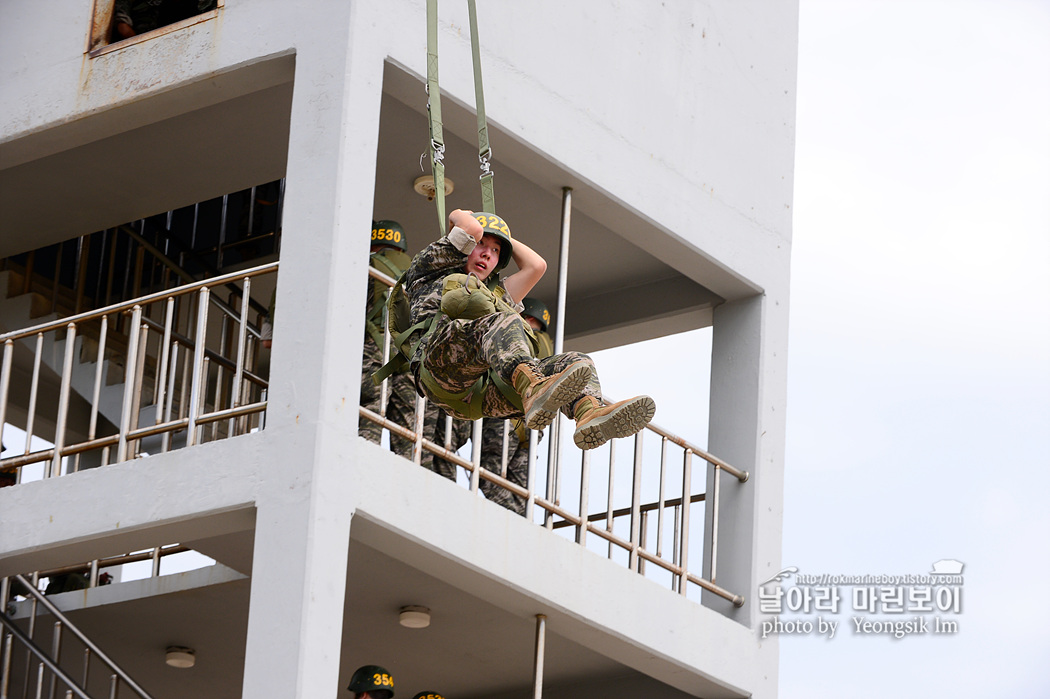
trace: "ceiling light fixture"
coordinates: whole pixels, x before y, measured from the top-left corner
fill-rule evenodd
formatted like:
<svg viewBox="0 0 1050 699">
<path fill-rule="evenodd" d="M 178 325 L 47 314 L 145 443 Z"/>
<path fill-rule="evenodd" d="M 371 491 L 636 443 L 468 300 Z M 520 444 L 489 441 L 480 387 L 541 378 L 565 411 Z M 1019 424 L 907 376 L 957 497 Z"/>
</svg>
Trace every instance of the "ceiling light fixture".
<svg viewBox="0 0 1050 699">
<path fill-rule="evenodd" d="M 424 175 L 419 177 L 415 180 L 413 185 L 414 191 L 431 201 L 435 198 L 436 190 L 433 175 Z M 454 191 L 454 184 L 452 180 L 446 177 L 444 181 L 446 197 Z"/>
<path fill-rule="evenodd" d="M 166 655 L 165 660 L 166 664 L 172 667 L 184 669 L 193 667 L 195 663 L 195 652 L 192 648 L 177 646 L 169 646 L 166 651 Z"/>
<path fill-rule="evenodd" d="M 400 608 L 399 623 L 406 628 L 424 628 L 430 625 L 430 611 L 427 607 L 411 605 Z"/>
</svg>

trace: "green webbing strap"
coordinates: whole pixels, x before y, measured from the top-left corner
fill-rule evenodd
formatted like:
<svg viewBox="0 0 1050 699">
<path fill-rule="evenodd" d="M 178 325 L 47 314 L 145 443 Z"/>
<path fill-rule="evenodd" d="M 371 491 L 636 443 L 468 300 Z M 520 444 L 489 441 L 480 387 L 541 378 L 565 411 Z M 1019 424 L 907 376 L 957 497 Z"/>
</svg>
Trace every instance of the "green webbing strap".
<svg viewBox="0 0 1050 699">
<path fill-rule="evenodd" d="M 366 318 L 366 330 L 372 338 L 378 347 L 382 348 L 384 333 L 377 322 L 382 314 L 385 303 L 379 303 L 379 298 L 373 298 L 371 308 Z M 370 264 L 394 279 L 399 279 L 403 272 L 380 251 L 370 254 Z M 388 291 L 380 296 L 384 297 Z M 375 283 L 382 283 L 372 280 Z"/>
<path fill-rule="evenodd" d="M 444 154 L 443 131 L 440 104 L 440 90 L 438 80 L 437 0 L 427 0 L 427 81 L 428 105 L 431 145 L 430 151 L 435 191 L 435 198 L 439 223 L 439 238 L 444 236 L 446 227 L 445 214 Z"/>
<path fill-rule="evenodd" d="M 491 156 L 491 149 L 489 143 L 484 103 L 479 39 L 475 0 L 468 0 L 469 17 L 477 117 L 478 123 L 478 137 L 479 159 L 481 171 L 480 179 L 482 198 L 482 210 L 491 213 L 496 213 L 494 198 L 493 175 L 490 162 Z"/>
<path fill-rule="evenodd" d="M 488 374 L 492 381 L 504 396 L 514 407 L 523 412 L 522 398 L 512 386 L 503 380 L 495 370 L 490 369 Z"/>
<path fill-rule="evenodd" d="M 373 374 L 372 378 L 374 385 L 379 385 L 385 378 L 402 369 L 409 363 L 410 357 L 403 352 L 402 348 L 414 332 L 425 329 L 425 333 L 419 342 L 428 335 L 433 327 L 436 314 L 410 327 L 392 340 L 392 347 L 395 353 L 386 364 Z M 417 342 L 411 349 L 410 354 L 414 352 L 419 343 Z"/>
<path fill-rule="evenodd" d="M 474 420 L 484 417 L 483 408 L 484 396 L 490 383 L 494 384 L 500 391 L 519 411 L 523 410 L 521 399 L 517 392 L 498 375 L 495 371 L 491 369 L 480 377 L 472 386 L 462 392 L 454 393 L 447 390 L 440 386 L 422 363 L 419 368 L 421 380 L 435 397 L 450 408 L 457 417 L 465 419 Z"/>
</svg>

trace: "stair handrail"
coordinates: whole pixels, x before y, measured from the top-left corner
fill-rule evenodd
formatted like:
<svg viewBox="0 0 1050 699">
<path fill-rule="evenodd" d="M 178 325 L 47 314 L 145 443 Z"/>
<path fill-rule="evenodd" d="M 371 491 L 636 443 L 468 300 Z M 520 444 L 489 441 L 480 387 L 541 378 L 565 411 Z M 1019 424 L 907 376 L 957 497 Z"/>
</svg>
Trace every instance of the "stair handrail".
<svg viewBox="0 0 1050 699">
<path fill-rule="evenodd" d="M 116 675 L 134 692 L 144 699 L 152 699 L 151 695 L 142 688 L 121 668 L 92 641 L 71 622 L 52 602 L 21 574 L 15 574 L 12 578 L 20 583 L 22 587 L 18 594 L 28 593 L 56 619 L 60 621 L 66 629 L 70 631 Z M 6 610 L 0 610 L 6 626 L 10 627 L 14 626 L 6 617 Z M 58 674 L 62 670 L 48 663 L 49 667 Z M 76 687 L 74 682 L 70 687 Z M 85 694 L 86 699 L 91 699 Z"/>
<path fill-rule="evenodd" d="M 116 228 L 122 231 L 141 245 L 160 262 L 174 272 L 179 278 L 188 283 L 195 282 L 196 278 L 149 241 L 127 224 L 122 224 Z M 219 270 L 211 265 L 198 254 L 172 235 L 167 228 L 157 227 L 157 232 L 163 234 L 165 240 L 179 248 L 182 253 L 189 256 L 208 273 L 214 275 L 219 275 Z M 249 304 L 257 313 L 268 313 L 268 308 L 253 299 L 249 299 Z M 235 293 L 240 293 L 239 289 L 235 287 L 228 287 Z M 216 303 L 222 307 L 220 300 L 216 298 Z"/>
<path fill-rule="evenodd" d="M 23 631 L 0 609 L 0 624 L 7 628 L 12 637 L 18 641 L 34 655 L 72 692 L 82 699 L 93 699 L 76 683 L 77 682 L 56 663 Z M 8 670 L 7 665 L 3 670 Z"/>
<path fill-rule="evenodd" d="M 102 308 L 66 317 L 27 328 L 0 334 L 0 343 L 16 340 L 65 327 L 72 323 L 77 324 L 112 314 L 131 310 L 136 306 L 141 306 L 160 300 L 194 293 L 205 287 L 211 287 L 246 278 L 263 275 L 277 270 L 280 263 L 276 261 L 248 269 L 202 280 L 171 289 L 152 293 L 138 298 L 113 304 Z M 211 299 L 220 303 L 221 299 Z M 235 317 L 239 320 L 239 314 Z"/>
</svg>

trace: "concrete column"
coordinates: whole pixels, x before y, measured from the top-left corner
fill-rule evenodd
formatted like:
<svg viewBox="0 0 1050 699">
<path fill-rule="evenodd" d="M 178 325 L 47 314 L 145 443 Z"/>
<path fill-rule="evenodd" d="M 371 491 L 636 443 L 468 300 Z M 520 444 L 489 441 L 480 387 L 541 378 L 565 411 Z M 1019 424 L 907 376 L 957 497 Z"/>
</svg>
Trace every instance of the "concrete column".
<svg viewBox="0 0 1050 699">
<path fill-rule="evenodd" d="M 326 5 L 323 21 L 331 30 L 328 41 L 315 41 L 297 52 L 291 121 L 280 274 L 277 291 L 267 432 L 273 431 L 275 450 L 261 467 L 243 697 L 336 697 L 350 521 L 354 506 L 352 463 L 355 454 L 368 243 L 373 196 L 382 78 L 382 55 L 355 20 L 359 4 Z"/>
<path fill-rule="evenodd" d="M 741 609 L 715 595 L 704 593 L 703 604 L 753 629 L 758 621 L 757 585 L 781 569 L 784 427 L 786 377 L 787 308 L 785 280 L 784 293 L 773 292 L 723 304 L 715 309 L 712 357 L 710 451 L 751 475 L 745 484 L 723 472 L 720 486 L 716 583 L 747 598 Z M 764 679 L 754 696 L 776 696 L 777 648 L 776 638 L 758 642 L 764 667 L 755 671 Z M 704 575 L 709 578 L 712 565 L 710 544 L 705 544 Z M 709 533 L 713 524 L 711 506 L 707 506 L 705 526 Z M 706 492 L 712 493 L 713 477 L 709 472 Z"/>
</svg>

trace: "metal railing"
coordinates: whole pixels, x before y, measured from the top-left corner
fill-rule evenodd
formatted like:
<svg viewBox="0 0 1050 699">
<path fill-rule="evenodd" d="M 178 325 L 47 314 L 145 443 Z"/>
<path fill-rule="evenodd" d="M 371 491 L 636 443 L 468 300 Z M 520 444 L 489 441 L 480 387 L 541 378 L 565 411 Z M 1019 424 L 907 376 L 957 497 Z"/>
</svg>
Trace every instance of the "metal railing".
<svg viewBox="0 0 1050 699">
<path fill-rule="evenodd" d="M 277 262 L 185 285 L 17 331 L 0 334 L 0 438 L 10 414 L 9 405 L 25 408 L 25 444 L 21 454 L 0 460 L 0 471 L 15 471 L 20 481 L 24 467 L 41 462 L 45 478 L 193 444 L 241 434 L 262 427 L 266 405 L 267 378 L 257 373 L 260 331 L 249 322 L 249 307 L 240 300 L 251 297 L 252 279 L 277 273 Z M 58 393 L 57 410 L 48 426 L 51 448 L 32 449 L 37 424 L 52 417 L 42 414 L 37 402 L 42 386 Z M 32 376 L 12 400 L 12 371 L 17 351 L 23 375 Z M 230 283 L 238 287 L 226 302 L 214 295 L 212 290 L 225 290 Z M 126 335 L 112 330 L 115 320 L 129 317 Z M 119 380 L 107 386 L 106 376 L 117 373 Z M 45 385 L 45 373 L 58 385 Z M 78 411 L 69 410 L 75 398 Z"/>
<path fill-rule="evenodd" d="M 159 577 L 161 573 L 161 562 L 166 557 L 194 550 L 182 544 L 170 544 L 141 551 L 133 552 L 66 566 L 44 570 L 36 571 L 28 575 L 35 588 L 39 589 L 38 582 L 60 576 L 78 576 L 82 578 L 82 588 L 88 589 L 108 584 L 105 570 L 146 561 L 150 562 L 150 577 Z M 46 589 L 44 594 L 50 594 Z"/>
<path fill-rule="evenodd" d="M 256 258 L 279 254 L 284 180 L 278 180 L 245 190 L 47 246 L 0 260 L 0 268 L 18 274 L 16 294 L 36 293 L 39 297 L 35 306 L 38 312 L 69 315 L 135 298 L 183 283 L 219 276 L 224 265 L 249 263 Z M 265 306 L 252 300 L 255 311 L 266 312 Z"/>
<path fill-rule="evenodd" d="M 541 454 L 536 433 L 530 431 L 527 482 L 525 488 L 482 466 L 481 443 L 481 420 L 473 424 L 471 459 L 466 459 L 422 433 L 426 398 L 417 398 L 415 425 L 411 429 L 385 417 L 387 388 L 384 383 L 379 413 L 360 406 L 360 418 L 376 423 L 392 434 L 414 443 L 413 460 L 419 465 L 424 450 L 467 471 L 470 491 L 477 493 L 482 478 L 526 500 L 525 518 L 533 522 L 537 506 L 542 512 L 542 525 L 551 530 L 573 529 L 575 542 L 590 547 L 589 534 L 607 543 L 607 555 L 613 559 L 617 550 L 626 555 L 625 565 L 631 570 L 654 577 L 657 570 L 666 572 L 671 589 L 686 596 L 689 583 L 742 606 L 745 597 L 717 586 L 718 507 L 722 472 L 728 473 L 742 484 L 749 475 L 653 423 L 632 438 L 632 458 L 627 470 L 617 467 L 617 439 L 596 451 L 582 451 L 574 483 L 578 486 L 571 504 L 563 503 L 562 486 L 569 481 L 567 460 L 559 447 L 548 446 L 558 440 L 548 439 L 546 483 L 537 484 Z M 691 554 L 693 528 L 702 528 L 703 518 L 697 518 L 694 508 L 710 506 L 712 526 L 704 538 L 712 561 L 708 578 L 697 572 L 704 556 Z M 705 461 L 704 485 L 708 469 L 712 471 L 713 491 L 709 494 L 695 491 L 693 457 Z M 659 437 L 659 457 L 657 467 L 646 456 L 645 436 Z M 507 473 L 507 441 L 515 432 L 505 429 L 500 472 Z M 396 281 L 370 266 L 369 276 L 391 287 Z M 630 472 L 627 498 L 617 486 L 621 474 Z M 598 489 L 594 488 L 600 455 L 607 455 Z M 667 454 L 672 448 L 681 452 L 680 467 L 674 467 Z M 390 355 L 389 333 L 385 333 L 384 363 Z M 651 500 L 643 503 L 643 493 L 656 490 Z M 595 499 L 605 506 L 595 513 Z"/>
<path fill-rule="evenodd" d="M 0 623 L 4 628 L 0 653 L 0 696 L 4 699 L 16 696 L 41 698 L 46 693 L 52 699 L 59 693 L 68 698 L 75 696 L 84 699 L 103 695 L 116 699 L 122 686 L 143 699 L 152 699 L 150 695 L 83 633 L 43 594 L 25 576 L 18 575 L 6 579 L 0 585 Z M 8 612 L 12 592 L 26 596 L 29 608 L 26 620 L 13 618 Z M 42 611 L 53 618 L 50 629 L 38 623 Z M 74 644 L 80 647 L 76 653 L 66 647 Z M 104 674 L 100 677 L 96 668 L 100 665 Z M 50 651 L 44 650 L 49 643 Z"/>
</svg>

